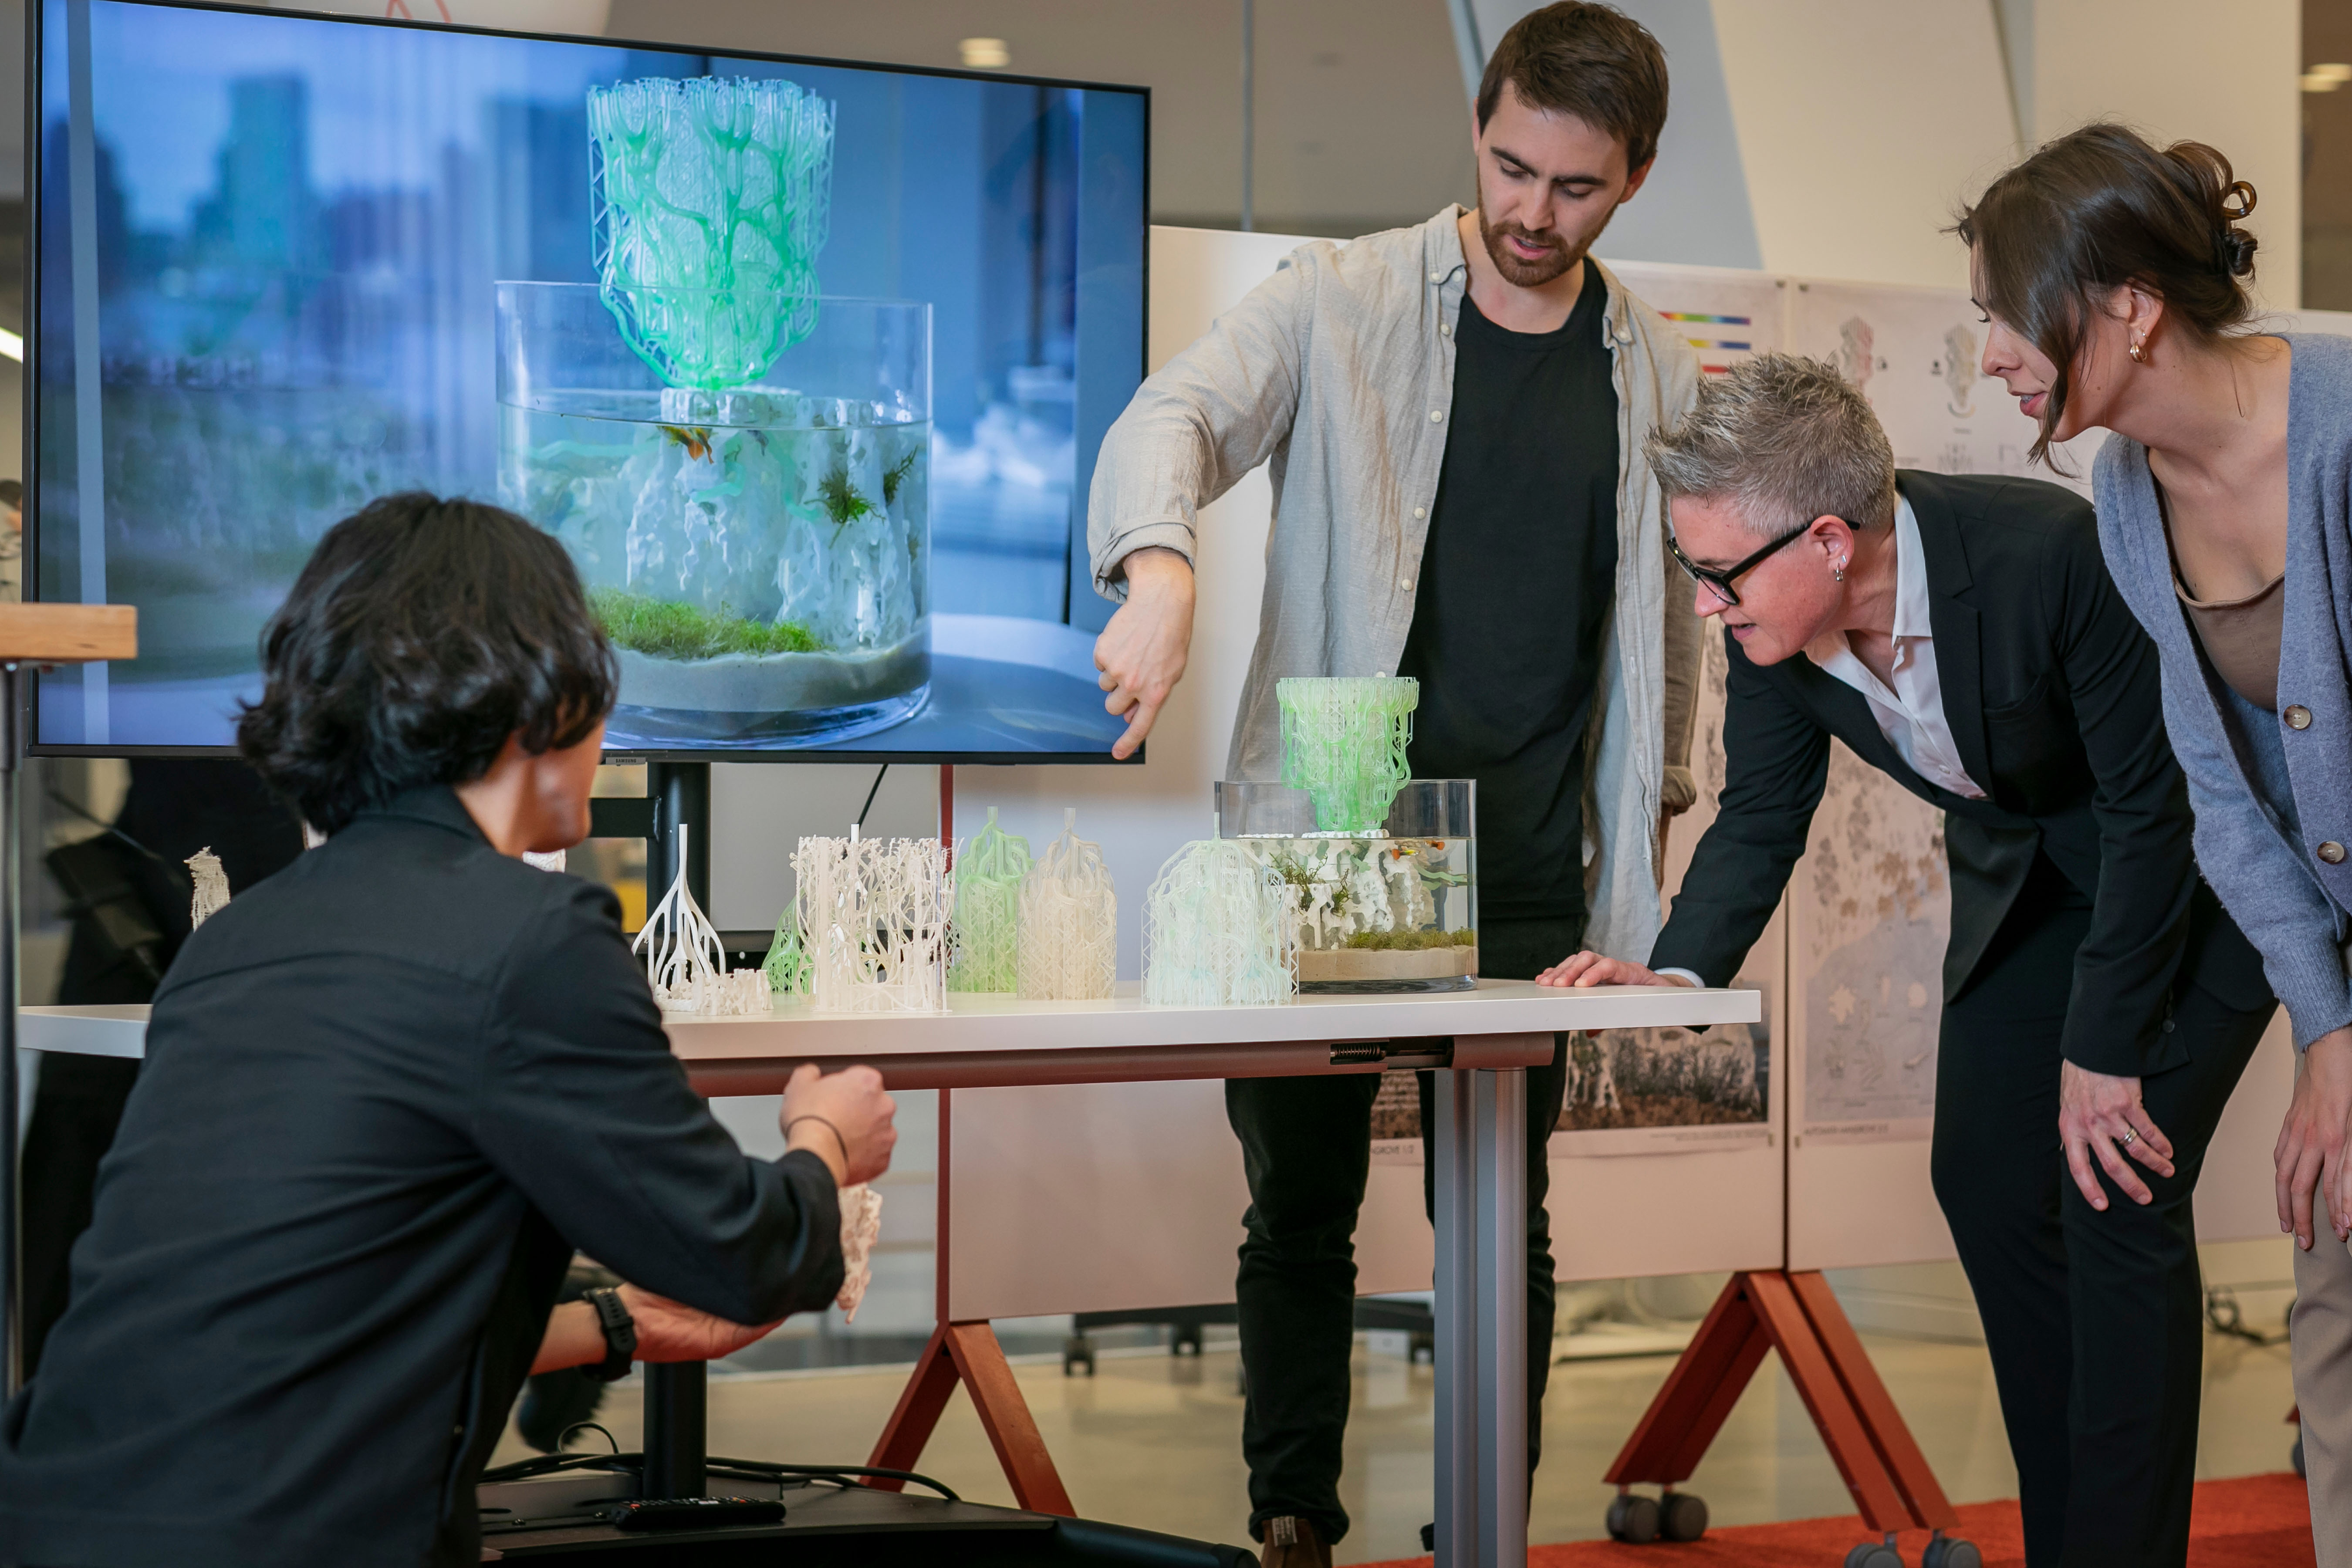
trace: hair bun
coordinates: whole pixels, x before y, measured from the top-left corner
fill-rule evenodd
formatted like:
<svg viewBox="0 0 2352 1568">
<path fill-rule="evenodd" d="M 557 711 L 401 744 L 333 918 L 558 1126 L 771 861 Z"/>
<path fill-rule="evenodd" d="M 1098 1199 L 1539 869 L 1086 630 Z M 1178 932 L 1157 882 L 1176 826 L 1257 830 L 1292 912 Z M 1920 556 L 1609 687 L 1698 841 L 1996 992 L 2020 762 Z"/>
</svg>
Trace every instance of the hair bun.
<svg viewBox="0 0 2352 1568">
<path fill-rule="evenodd" d="M 2250 276 L 2254 268 L 2254 258 L 2259 246 L 2259 239 L 2250 232 L 2233 226 L 2224 226 L 2218 232 L 2216 237 L 2217 260 L 2221 269 L 2231 276 L 2240 278 Z"/>
</svg>

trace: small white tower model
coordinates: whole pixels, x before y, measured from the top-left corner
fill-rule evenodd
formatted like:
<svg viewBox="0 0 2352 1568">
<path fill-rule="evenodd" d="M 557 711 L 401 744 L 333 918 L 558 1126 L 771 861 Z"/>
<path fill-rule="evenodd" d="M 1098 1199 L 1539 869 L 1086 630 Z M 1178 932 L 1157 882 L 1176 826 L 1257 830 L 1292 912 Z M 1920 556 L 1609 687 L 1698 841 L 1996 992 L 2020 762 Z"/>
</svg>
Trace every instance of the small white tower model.
<svg viewBox="0 0 2352 1568">
<path fill-rule="evenodd" d="M 230 900 L 231 893 L 221 860 L 206 846 L 185 861 L 194 881 L 192 906 L 192 930 L 202 925 L 212 915 L 226 908 Z"/>
<path fill-rule="evenodd" d="M 1030 868 L 1020 888 L 1016 969 L 1019 996 L 1034 1000 L 1086 1000 L 1110 996 L 1117 974 L 1117 902 L 1114 884 L 1097 846 L 1076 836 L 1076 809 L 1066 809 L 1065 830 Z"/>
<path fill-rule="evenodd" d="M 810 1004 L 818 1010 L 843 1012 L 946 1011 L 946 971 L 954 885 L 944 846 L 933 838 L 865 839 L 855 824 L 848 837 L 803 837 L 793 858 L 800 929 L 807 954 Z"/>
<path fill-rule="evenodd" d="M 657 1004 L 666 1010 L 709 1016 L 741 1016 L 770 1011 L 770 992 L 766 975 L 757 969 L 729 973 L 718 933 L 693 897 L 687 881 L 688 826 L 677 826 L 677 876 L 632 944 L 632 952 L 645 952 L 648 981 Z"/>
</svg>

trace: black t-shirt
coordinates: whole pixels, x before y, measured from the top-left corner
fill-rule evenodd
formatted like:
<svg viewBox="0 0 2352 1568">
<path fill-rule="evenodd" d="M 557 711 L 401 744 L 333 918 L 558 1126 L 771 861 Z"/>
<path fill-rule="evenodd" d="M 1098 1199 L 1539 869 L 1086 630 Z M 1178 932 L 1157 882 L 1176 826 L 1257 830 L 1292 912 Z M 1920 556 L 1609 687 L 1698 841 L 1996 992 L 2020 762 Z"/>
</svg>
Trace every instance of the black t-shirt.
<svg viewBox="0 0 2352 1568">
<path fill-rule="evenodd" d="M 1581 806 L 1587 731 L 1617 566 L 1618 410 L 1605 332 L 1606 289 L 1597 268 L 1591 267 L 1569 321 L 1556 332 L 1519 333 L 1489 322 L 1465 294 L 1458 320 L 1451 426 L 1416 587 L 1415 609 L 1399 673 L 1422 682 L 1410 756 L 1414 776 L 1476 779 L 1481 920 L 1581 920 L 1584 913 Z"/>
</svg>

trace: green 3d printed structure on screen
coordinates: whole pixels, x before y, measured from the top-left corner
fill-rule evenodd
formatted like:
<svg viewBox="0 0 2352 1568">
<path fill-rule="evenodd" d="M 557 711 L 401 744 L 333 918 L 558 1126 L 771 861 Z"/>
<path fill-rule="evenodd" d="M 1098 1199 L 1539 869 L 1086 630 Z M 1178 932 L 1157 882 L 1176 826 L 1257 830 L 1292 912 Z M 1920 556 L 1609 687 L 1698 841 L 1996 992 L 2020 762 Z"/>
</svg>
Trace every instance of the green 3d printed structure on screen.
<svg viewBox="0 0 2352 1568">
<path fill-rule="evenodd" d="M 603 298 L 631 348 L 673 386 L 719 391 L 758 381 L 782 352 L 809 336 L 817 312 L 816 257 L 827 236 L 835 121 L 832 104 L 784 79 L 745 78 L 652 79 L 588 89 L 596 258 Z"/>
<path fill-rule="evenodd" d="M 1414 679 L 1378 678 L 1282 679 L 1276 685 L 1283 746 L 1283 783 L 1309 792 L 1319 830 L 1353 834 L 1381 829 L 1398 790 L 1411 777 L 1407 753 L 1419 686 Z"/>
</svg>

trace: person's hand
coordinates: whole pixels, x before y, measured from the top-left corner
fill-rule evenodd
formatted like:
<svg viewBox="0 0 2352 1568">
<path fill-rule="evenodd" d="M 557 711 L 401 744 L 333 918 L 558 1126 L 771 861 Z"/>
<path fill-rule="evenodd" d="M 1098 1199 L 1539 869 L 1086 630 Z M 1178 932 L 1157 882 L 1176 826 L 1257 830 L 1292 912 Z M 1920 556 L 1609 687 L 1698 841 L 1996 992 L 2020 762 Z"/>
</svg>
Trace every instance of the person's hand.
<svg viewBox="0 0 2352 1568">
<path fill-rule="evenodd" d="M 2340 1195 L 2347 1114 L 2352 1112 L 2352 1029 L 2338 1029 L 2314 1041 L 2305 1051 L 2295 1079 L 2292 1100 L 2274 1150 L 2275 1196 L 2282 1230 L 2294 1235 L 2297 1247 L 2307 1251 L 2313 1245 L 2315 1191 L 2320 1202 L 2331 1205 L 2331 1226 L 2339 1241 L 2352 1232 L 2345 1218 L 2347 1205 Z"/>
<path fill-rule="evenodd" d="M 756 1326 L 738 1324 L 624 1282 L 618 1292 L 634 1319 L 636 1336 L 635 1360 L 650 1364 L 720 1359 L 760 1340 L 778 1327 L 782 1320 Z"/>
<path fill-rule="evenodd" d="M 1196 587 L 1191 564 L 1175 551 L 1152 546 L 1131 553 L 1119 565 L 1129 586 L 1128 599 L 1109 620 L 1096 645 L 1094 657 L 1107 711 L 1128 721 L 1128 729 L 1111 749 L 1114 759 L 1132 756 L 1150 731 L 1160 710 L 1186 670 L 1193 616 Z"/>
<path fill-rule="evenodd" d="M 2104 1212 L 2109 1205 L 2106 1194 L 2091 1166 L 2094 1157 L 2120 1189 L 2137 1204 L 2147 1205 L 2153 1194 L 2126 1160 L 2126 1154 L 2161 1176 L 2173 1174 L 2172 1146 L 2141 1105 L 2140 1079 L 2093 1072 L 2068 1061 L 2062 1063 L 2060 1124 L 2063 1150 L 2074 1182 L 2094 1208 Z"/>
<path fill-rule="evenodd" d="M 811 1062 L 795 1070 L 783 1095 L 780 1119 L 789 1150 L 808 1149 L 824 1159 L 839 1187 L 870 1182 L 887 1171 L 897 1135 L 894 1123 L 895 1102 L 874 1067 L 855 1066 L 827 1076 Z"/>
<path fill-rule="evenodd" d="M 1581 988 L 1606 985 L 1672 985 L 1689 986 L 1689 980 L 1680 976 L 1664 976 L 1631 961 L 1614 959 L 1589 951 L 1580 952 L 1536 975 L 1537 984 L 1553 986 Z"/>
</svg>

